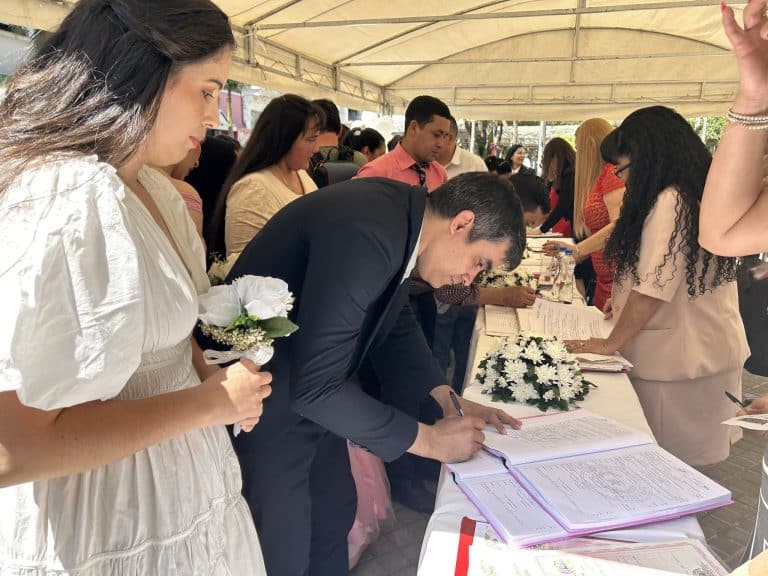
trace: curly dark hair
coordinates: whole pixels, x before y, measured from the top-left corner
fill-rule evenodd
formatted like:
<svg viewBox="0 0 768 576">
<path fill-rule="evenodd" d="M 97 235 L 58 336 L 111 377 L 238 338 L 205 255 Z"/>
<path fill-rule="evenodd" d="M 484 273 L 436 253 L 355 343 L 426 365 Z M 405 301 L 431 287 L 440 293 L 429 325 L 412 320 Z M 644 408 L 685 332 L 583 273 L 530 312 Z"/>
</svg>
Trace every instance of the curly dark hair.
<svg viewBox="0 0 768 576">
<path fill-rule="evenodd" d="M 637 270 L 644 223 L 662 191 L 671 187 L 678 191 L 674 234 L 669 238 L 663 264 L 674 258 L 674 252 L 679 244 L 686 263 L 687 292 L 691 298 L 736 279 L 737 260 L 713 255 L 698 244 L 700 200 L 711 161 L 711 154 L 685 119 L 673 110 L 660 105 L 636 110 L 624 120 L 621 125 L 605 138 L 601 146 L 601 153 L 605 161 L 618 165 L 626 159 L 631 163 L 621 212 L 605 249 L 605 257 L 616 265 L 616 278 L 626 278 L 629 274 L 636 282 L 640 281 Z M 662 286 L 662 264 L 656 270 L 655 285 Z"/>
</svg>

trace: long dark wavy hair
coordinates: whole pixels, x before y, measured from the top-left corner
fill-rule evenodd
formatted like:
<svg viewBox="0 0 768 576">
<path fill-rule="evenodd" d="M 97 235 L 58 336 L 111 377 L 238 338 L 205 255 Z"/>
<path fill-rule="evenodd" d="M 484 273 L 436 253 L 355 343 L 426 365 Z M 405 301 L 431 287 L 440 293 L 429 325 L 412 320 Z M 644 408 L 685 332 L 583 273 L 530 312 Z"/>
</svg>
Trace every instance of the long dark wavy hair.
<svg viewBox="0 0 768 576">
<path fill-rule="evenodd" d="M 298 95 L 288 94 L 272 99 L 259 116 L 247 143 L 229 174 L 218 197 L 216 207 L 206 240 L 210 252 L 226 254 L 225 239 L 225 223 L 227 198 L 232 187 L 236 182 L 245 176 L 277 164 L 290 150 L 296 140 L 314 125 L 322 129 L 326 120 L 322 110 L 310 101 Z"/>
<path fill-rule="evenodd" d="M 41 40 L 31 56 L 8 82 L 6 96 L 0 106 L 0 194 L 26 169 L 58 154 L 96 155 L 100 160 L 118 168 L 134 155 L 154 123 L 162 94 L 169 79 L 180 67 L 209 58 L 222 48 L 235 44 L 227 16 L 209 0 L 80 0 L 55 31 Z"/>
<path fill-rule="evenodd" d="M 687 289 L 690 298 L 736 279 L 737 260 L 713 255 L 700 247 L 698 242 L 700 201 L 711 160 L 711 154 L 685 119 L 673 110 L 662 106 L 654 106 L 638 110 L 627 117 L 622 124 L 603 140 L 601 151 L 604 160 L 617 165 L 624 156 L 631 163 L 622 208 L 614 230 L 607 243 L 605 250 L 606 257 L 616 265 L 617 278 L 632 277 L 636 282 L 640 281 L 637 270 L 644 223 L 662 191 L 671 187 L 678 191 L 675 221 L 675 231 L 669 239 L 663 261 L 665 263 L 674 258 L 674 251 L 680 249 L 685 260 Z M 655 283 L 662 285 L 662 271 L 660 265 L 656 271 Z"/>
<path fill-rule="evenodd" d="M 553 159 L 557 159 L 558 163 L 557 170 L 553 183 L 555 187 L 559 190 L 562 176 L 567 172 L 573 172 L 575 169 L 575 149 L 564 138 L 556 137 L 548 141 L 542 153 L 542 172 L 544 179 L 548 179 L 549 166 Z"/>
</svg>

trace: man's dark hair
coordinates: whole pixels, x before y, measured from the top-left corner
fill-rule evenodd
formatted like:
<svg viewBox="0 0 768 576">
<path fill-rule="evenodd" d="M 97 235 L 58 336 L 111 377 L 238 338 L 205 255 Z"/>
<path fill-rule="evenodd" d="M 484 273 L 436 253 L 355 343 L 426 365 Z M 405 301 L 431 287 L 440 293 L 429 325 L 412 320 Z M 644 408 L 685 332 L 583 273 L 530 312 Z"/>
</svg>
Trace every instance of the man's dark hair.
<svg viewBox="0 0 768 576">
<path fill-rule="evenodd" d="M 456 120 L 453 116 L 449 116 L 450 126 L 450 130 L 453 135 L 457 138 L 458 136 L 458 125 Z"/>
<path fill-rule="evenodd" d="M 433 116 L 439 116 L 447 119 L 451 119 L 451 114 L 447 105 L 440 100 L 434 97 L 425 95 L 415 97 L 409 104 L 405 113 L 405 126 L 406 131 L 410 125 L 411 121 L 416 121 L 420 128 L 432 121 Z"/>
<path fill-rule="evenodd" d="M 428 198 L 428 207 L 431 212 L 441 218 L 451 219 L 464 210 L 473 211 L 475 220 L 469 236 L 470 242 L 475 241 L 503 242 L 507 240 L 512 242 L 505 258 L 507 267 L 513 269 L 520 264 L 526 243 L 526 232 L 520 200 L 509 181 L 492 174 L 474 172 L 459 175 L 431 192 Z"/>
<path fill-rule="evenodd" d="M 534 212 L 537 208 L 541 208 L 542 213 L 546 214 L 551 211 L 551 207 L 548 188 L 541 178 L 533 174 L 519 172 L 510 176 L 509 179 L 520 200 L 525 212 Z"/>
<path fill-rule="evenodd" d="M 335 103 L 328 99 L 316 99 L 311 102 L 323 110 L 325 117 L 323 132 L 331 132 L 335 134 L 339 134 L 342 126 L 338 108 Z"/>
</svg>

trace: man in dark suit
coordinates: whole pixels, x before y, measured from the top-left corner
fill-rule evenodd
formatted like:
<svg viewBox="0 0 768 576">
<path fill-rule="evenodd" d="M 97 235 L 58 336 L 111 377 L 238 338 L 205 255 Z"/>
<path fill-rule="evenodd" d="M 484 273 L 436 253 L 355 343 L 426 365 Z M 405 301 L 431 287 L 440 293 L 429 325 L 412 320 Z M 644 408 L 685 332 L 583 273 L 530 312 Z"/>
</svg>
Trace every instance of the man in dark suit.
<svg viewBox="0 0 768 576">
<path fill-rule="evenodd" d="M 423 188 L 378 178 L 349 181 L 334 185 L 292 202 L 273 217 L 244 250 L 229 276 L 230 280 L 249 273 L 285 279 L 296 298 L 291 318 L 300 328 L 294 335 L 276 342 L 274 359 L 267 365 L 273 376 L 273 393 L 256 428 L 233 439 L 243 472 L 244 491 L 259 533 L 268 573 L 283 576 L 334 576 L 348 573 L 347 536 L 355 515 L 356 499 L 345 439 L 349 439 L 387 461 L 409 452 L 448 463 L 467 459 L 481 447 L 485 423 L 520 425 L 505 412 L 462 400 L 465 418 L 447 417 L 430 427 L 391 407 L 405 396 L 418 403 L 429 394 L 441 405 L 445 416 L 457 416 L 442 375 L 408 306 L 408 278 L 413 270 L 433 286 L 471 281 L 480 270 L 505 264 L 517 266 L 525 245 L 525 231 L 520 204 L 509 183 L 489 174 L 466 174 L 436 189 L 429 197 Z M 367 395 L 349 379 L 367 356 L 382 381 L 382 403 Z"/>
</svg>

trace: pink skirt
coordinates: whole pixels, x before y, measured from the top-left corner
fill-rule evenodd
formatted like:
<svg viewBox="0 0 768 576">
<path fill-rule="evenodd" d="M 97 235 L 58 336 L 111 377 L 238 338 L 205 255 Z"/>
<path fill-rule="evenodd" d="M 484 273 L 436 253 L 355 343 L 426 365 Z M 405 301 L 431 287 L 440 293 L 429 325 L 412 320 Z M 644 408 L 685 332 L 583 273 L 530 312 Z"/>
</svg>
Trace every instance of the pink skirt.
<svg viewBox="0 0 768 576">
<path fill-rule="evenodd" d="M 350 569 L 356 565 L 366 547 L 378 538 L 382 526 L 394 523 L 394 514 L 390 497 L 390 488 L 383 463 L 377 456 L 349 442 L 348 443 L 349 456 L 351 469 L 355 482 L 357 494 L 357 512 L 353 526 L 348 536 L 348 542 L 350 565 Z"/>
</svg>

